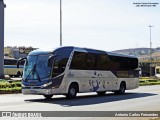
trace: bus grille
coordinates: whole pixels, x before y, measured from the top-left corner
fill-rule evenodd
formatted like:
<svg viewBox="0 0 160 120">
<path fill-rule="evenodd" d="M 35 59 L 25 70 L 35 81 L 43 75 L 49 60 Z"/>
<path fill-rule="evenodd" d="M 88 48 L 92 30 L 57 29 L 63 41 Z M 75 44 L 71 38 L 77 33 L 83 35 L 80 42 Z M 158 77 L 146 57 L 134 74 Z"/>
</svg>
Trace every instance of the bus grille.
<svg viewBox="0 0 160 120">
<path fill-rule="evenodd" d="M 33 86 L 26 86 L 22 88 L 26 89 L 41 89 L 41 87 Z"/>
</svg>

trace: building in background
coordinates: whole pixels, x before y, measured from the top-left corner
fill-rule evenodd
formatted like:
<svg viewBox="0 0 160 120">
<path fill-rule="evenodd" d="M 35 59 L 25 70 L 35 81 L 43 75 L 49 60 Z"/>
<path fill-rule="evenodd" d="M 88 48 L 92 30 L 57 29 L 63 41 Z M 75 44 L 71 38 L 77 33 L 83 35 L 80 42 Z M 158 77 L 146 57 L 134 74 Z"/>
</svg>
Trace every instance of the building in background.
<svg viewBox="0 0 160 120">
<path fill-rule="evenodd" d="M 7 58 L 13 58 L 17 59 L 25 57 L 32 51 L 38 48 L 28 47 L 23 46 L 17 47 L 18 46 L 10 47 L 12 46 L 8 46 L 4 48 L 4 57 Z"/>
</svg>

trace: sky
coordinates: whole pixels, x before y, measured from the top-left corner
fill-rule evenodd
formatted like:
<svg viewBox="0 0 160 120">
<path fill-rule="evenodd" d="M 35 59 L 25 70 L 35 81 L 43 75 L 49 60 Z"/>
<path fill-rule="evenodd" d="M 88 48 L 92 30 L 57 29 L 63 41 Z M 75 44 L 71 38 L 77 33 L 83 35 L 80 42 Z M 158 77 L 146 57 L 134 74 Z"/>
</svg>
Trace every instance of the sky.
<svg viewBox="0 0 160 120">
<path fill-rule="evenodd" d="M 71 46 L 84 47 L 110 51 L 124 49 L 128 49 L 146 47 L 150 48 L 150 30 L 149 25 L 154 25 L 151 29 L 151 39 L 153 48 L 160 47 L 160 0 L 62 0 L 62 46 Z M 60 47 L 60 0 L 3 0 L 6 5 L 5 12 L 5 37 L 4 46 L 25 46 L 27 47 L 31 46 L 35 48 L 51 48 Z M 158 3 L 155 7 L 151 6 L 152 7 L 137 7 L 135 3 L 140 3 L 139 6 L 144 5 L 143 3 L 147 3 L 146 5 L 154 5 L 149 3 Z"/>
</svg>

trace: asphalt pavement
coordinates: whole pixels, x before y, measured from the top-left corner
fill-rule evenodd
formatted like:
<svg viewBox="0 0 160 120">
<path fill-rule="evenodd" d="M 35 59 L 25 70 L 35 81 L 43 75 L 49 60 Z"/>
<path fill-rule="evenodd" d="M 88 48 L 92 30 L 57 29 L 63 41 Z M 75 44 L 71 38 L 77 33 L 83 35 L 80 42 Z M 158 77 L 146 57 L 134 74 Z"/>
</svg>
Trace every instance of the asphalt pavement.
<svg viewBox="0 0 160 120">
<path fill-rule="evenodd" d="M 62 111 L 160 111 L 160 85 L 156 85 L 152 86 L 143 86 L 133 90 L 129 90 L 123 95 L 115 95 L 112 93 L 107 93 L 103 96 L 99 96 L 95 93 L 79 93 L 76 99 L 68 100 L 64 96 L 60 95 L 56 95 L 50 100 L 46 100 L 43 96 L 39 95 L 32 95 L 12 94 L 0 95 L 0 111 L 59 111 L 63 113 Z M 93 120 L 97 120 L 102 119 L 106 120 L 106 117 L 99 117 L 101 118 L 96 117 L 92 117 L 94 112 L 89 112 L 90 116 L 91 117 L 78 117 L 72 118 L 72 116 L 70 117 L 55 117 L 58 119 L 73 119 L 73 120 L 77 119 L 81 119 L 86 120 L 84 119 Z M 133 119 L 142 120 L 140 119 L 147 120 L 148 120 L 153 117 L 151 117 L 141 118 L 143 117 L 132 118 L 124 117 L 116 118 L 118 117 L 108 118 L 117 120 L 122 119 Z M 42 118 L 38 118 L 36 120 L 40 119 Z M 45 118 L 48 119 L 52 119 L 50 118 Z"/>
</svg>

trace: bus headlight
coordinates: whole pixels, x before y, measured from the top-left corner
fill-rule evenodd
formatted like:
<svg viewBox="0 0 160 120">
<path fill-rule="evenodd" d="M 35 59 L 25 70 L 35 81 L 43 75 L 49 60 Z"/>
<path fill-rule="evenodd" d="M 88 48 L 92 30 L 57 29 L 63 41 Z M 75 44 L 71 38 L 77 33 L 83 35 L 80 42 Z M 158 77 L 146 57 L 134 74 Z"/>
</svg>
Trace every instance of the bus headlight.
<svg viewBox="0 0 160 120">
<path fill-rule="evenodd" d="M 23 84 L 20 85 L 23 87 L 25 87 L 25 85 Z"/>
<path fill-rule="evenodd" d="M 46 87 L 52 84 L 52 82 L 48 82 L 50 83 L 47 83 L 43 85 L 42 86 L 42 87 Z"/>
</svg>

